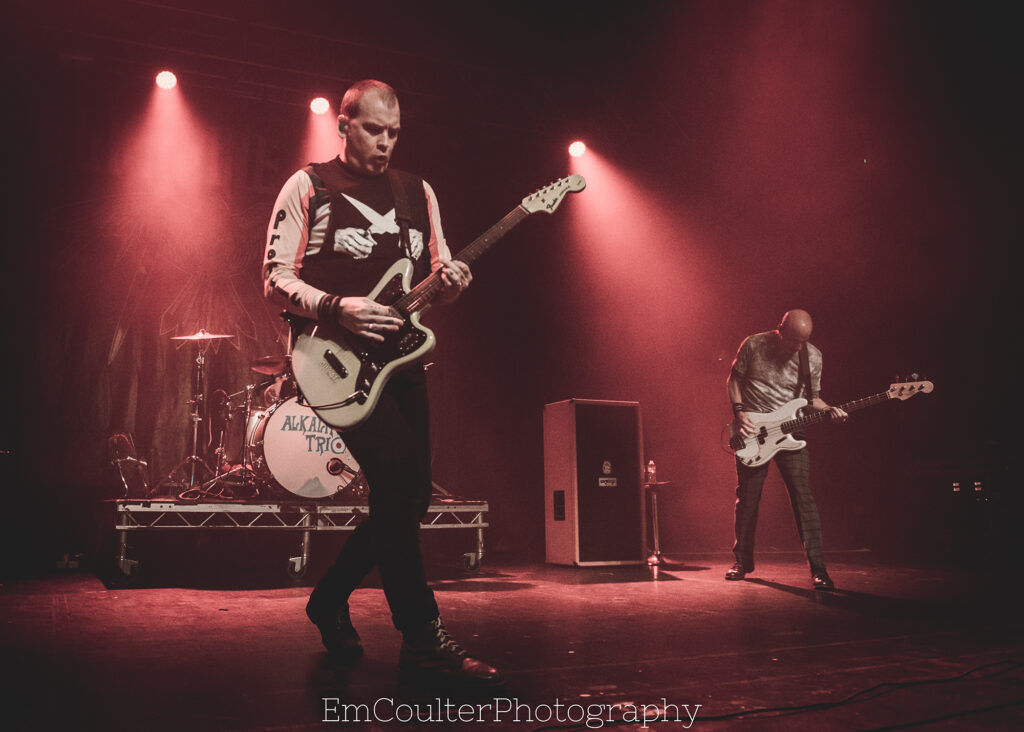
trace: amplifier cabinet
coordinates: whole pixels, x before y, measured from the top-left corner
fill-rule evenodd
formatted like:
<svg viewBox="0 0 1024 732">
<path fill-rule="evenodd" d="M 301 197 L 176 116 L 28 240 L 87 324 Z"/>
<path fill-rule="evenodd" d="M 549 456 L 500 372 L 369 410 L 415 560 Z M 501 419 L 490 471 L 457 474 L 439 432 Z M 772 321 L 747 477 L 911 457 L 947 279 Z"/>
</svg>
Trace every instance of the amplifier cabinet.
<svg viewBox="0 0 1024 732">
<path fill-rule="evenodd" d="M 641 564 L 645 561 L 642 441 L 640 406 L 638 402 L 571 399 L 545 405 L 543 410 L 546 562 L 554 564 L 589 565 Z"/>
</svg>

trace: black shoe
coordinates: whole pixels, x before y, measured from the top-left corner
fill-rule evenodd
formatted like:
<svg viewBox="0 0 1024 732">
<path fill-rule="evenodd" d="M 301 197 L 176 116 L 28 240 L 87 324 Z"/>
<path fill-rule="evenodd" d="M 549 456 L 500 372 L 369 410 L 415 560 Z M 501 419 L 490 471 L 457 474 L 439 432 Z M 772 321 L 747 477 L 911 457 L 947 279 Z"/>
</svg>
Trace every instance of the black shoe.
<svg viewBox="0 0 1024 732">
<path fill-rule="evenodd" d="M 333 610 L 321 606 L 315 599 L 315 592 L 307 603 L 306 613 L 309 618 L 317 627 L 320 631 L 322 642 L 327 651 L 338 656 L 352 659 L 357 658 L 363 654 L 364 650 L 359 636 L 351 621 L 347 602 Z"/>
<path fill-rule="evenodd" d="M 812 571 L 812 581 L 814 589 L 817 590 L 830 591 L 835 590 L 835 585 L 825 569 Z"/>
<path fill-rule="evenodd" d="M 744 580 L 747 571 L 740 562 L 736 562 L 725 574 L 725 579 L 731 581 Z"/>
<path fill-rule="evenodd" d="M 503 683 L 496 669 L 477 659 L 470 657 L 448 634 L 442 620 L 438 618 L 413 630 L 404 632 L 399 661 L 399 678 L 402 683 L 420 686 L 454 688 L 469 688 L 496 687 Z"/>
</svg>

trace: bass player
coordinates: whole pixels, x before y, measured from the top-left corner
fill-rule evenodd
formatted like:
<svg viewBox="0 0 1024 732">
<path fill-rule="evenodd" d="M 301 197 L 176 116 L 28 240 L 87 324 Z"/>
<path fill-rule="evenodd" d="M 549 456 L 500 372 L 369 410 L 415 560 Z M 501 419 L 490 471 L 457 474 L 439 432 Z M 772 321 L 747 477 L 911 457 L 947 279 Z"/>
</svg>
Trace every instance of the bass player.
<svg viewBox="0 0 1024 732">
<path fill-rule="evenodd" d="M 831 412 L 833 420 L 844 421 L 849 417 L 843 409 L 828 405 L 819 395 L 823 355 L 809 340 L 813 326 L 811 316 L 804 310 L 794 309 L 786 312 L 775 330 L 751 335 L 742 342 L 731 368 L 727 383 L 727 390 L 734 414 L 733 431 L 749 439 L 757 430 L 749 414 L 772 412 L 805 393 L 812 409 Z M 796 451 L 780 450 L 774 457 L 788 492 L 798 530 L 810 567 L 813 587 L 818 590 L 834 590 L 835 586 L 827 571 L 822 550 L 822 534 L 819 514 L 809 484 L 810 455 L 807 447 Z M 758 507 L 769 464 L 748 467 L 736 461 L 738 482 L 736 490 L 734 564 L 725 575 L 726 580 L 741 580 L 755 568 L 753 556 Z"/>
</svg>

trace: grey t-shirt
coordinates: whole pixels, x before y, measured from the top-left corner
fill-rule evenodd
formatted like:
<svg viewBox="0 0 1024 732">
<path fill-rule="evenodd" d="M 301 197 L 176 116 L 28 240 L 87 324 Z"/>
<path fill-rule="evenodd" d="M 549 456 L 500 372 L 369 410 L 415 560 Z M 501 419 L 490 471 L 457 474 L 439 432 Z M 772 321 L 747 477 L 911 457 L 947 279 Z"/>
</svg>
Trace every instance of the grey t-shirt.
<svg viewBox="0 0 1024 732">
<path fill-rule="evenodd" d="M 776 352 L 775 347 L 777 337 L 774 330 L 749 336 L 742 343 L 732 365 L 733 378 L 738 381 L 744 406 L 748 412 L 766 413 L 774 411 L 797 397 L 796 389 L 799 379 L 799 352 L 780 357 Z M 812 395 L 818 395 L 820 388 L 822 365 L 822 355 L 819 349 L 808 342 L 804 344 L 808 351 Z M 800 396 L 810 399 L 809 395 L 803 392 Z"/>
</svg>

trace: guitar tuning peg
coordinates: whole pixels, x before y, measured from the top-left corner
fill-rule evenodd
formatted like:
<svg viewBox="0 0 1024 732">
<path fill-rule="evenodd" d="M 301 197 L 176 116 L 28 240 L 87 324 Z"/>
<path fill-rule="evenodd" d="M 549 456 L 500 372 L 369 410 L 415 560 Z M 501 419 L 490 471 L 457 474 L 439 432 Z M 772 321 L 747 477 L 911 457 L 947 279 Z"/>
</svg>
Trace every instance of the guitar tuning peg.
<svg viewBox="0 0 1024 732">
<path fill-rule="evenodd" d="M 918 374 L 916 373 L 912 373 L 910 377 L 910 380 L 914 381 L 918 381 L 920 378 Z"/>
</svg>

